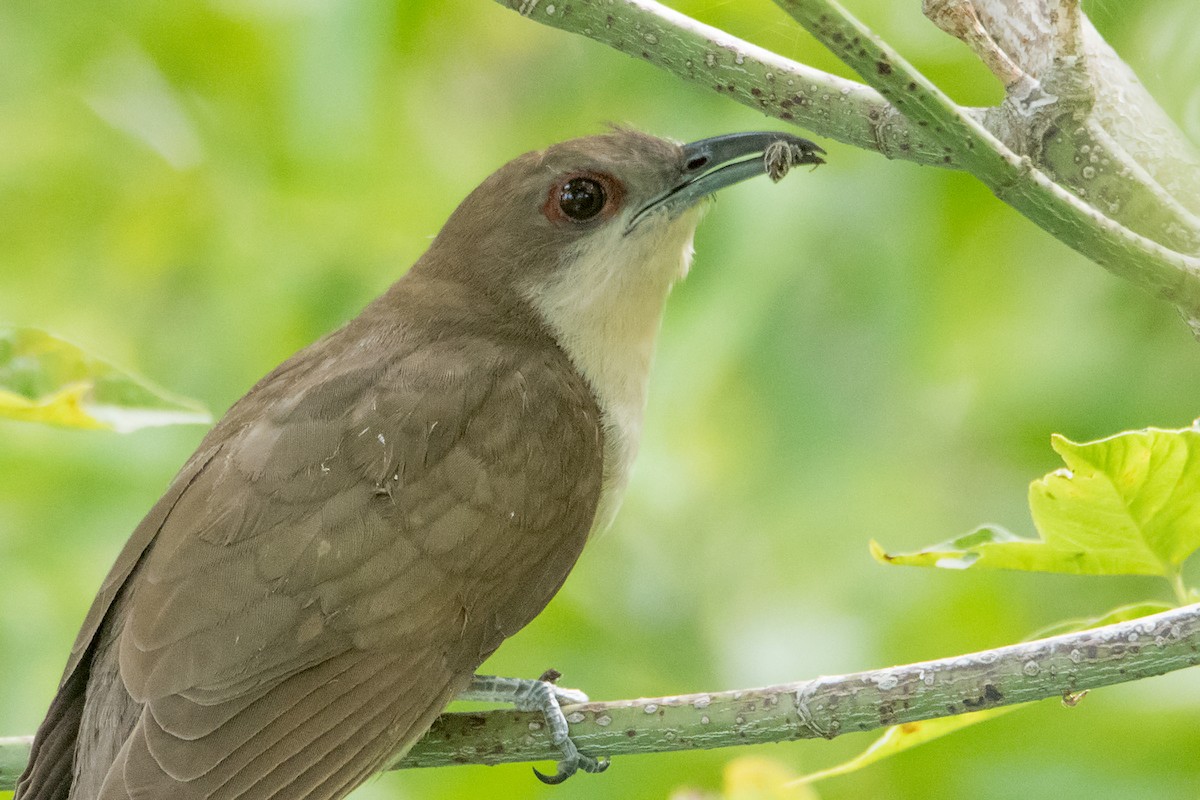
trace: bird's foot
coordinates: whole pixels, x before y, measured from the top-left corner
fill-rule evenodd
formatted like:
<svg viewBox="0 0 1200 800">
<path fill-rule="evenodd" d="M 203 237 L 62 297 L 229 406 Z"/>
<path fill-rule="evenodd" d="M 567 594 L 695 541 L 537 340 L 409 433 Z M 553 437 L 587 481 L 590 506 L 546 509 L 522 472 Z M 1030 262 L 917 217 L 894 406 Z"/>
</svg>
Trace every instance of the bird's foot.
<svg viewBox="0 0 1200 800">
<path fill-rule="evenodd" d="M 536 680 L 505 678 L 494 676 L 474 676 L 471 684 L 457 699 L 484 702 L 511 703 L 520 711 L 540 711 L 545 719 L 552 740 L 562 755 L 554 775 L 546 775 L 534 768 L 534 773 L 543 783 L 554 785 L 561 783 L 577 772 L 598 773 L 606 770 L 611 762 L 607 759 L 598 759 L 580 752 L 569 735 L 568 724 L 560 706 L 588 702 L 588 696 L 580 691 L 557 686 L 555 682 L 561 676 L 556 670 L 549 670 Z"/>
</svg>

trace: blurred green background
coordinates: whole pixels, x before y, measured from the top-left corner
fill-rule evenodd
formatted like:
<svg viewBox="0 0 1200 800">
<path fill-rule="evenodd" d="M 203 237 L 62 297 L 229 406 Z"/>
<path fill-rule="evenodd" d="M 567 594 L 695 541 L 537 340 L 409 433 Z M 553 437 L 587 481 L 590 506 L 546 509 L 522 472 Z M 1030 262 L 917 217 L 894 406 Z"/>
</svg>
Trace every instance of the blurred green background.
<svg viewBox="0 0 1200 800">
<path fill-rule="evenodd" d="M 597 699 L 749 687 L 1006 645 L 1053 621 L 1168 592 L 1155 581 L 885 569 L 868 556 L 869 537 L 899 551 L 942 540 L 988 520 L 1030 533 L 1026 483 L 1058 465 L 1047 440 L 1055 430 L 1080 440 L 1147 425 L 1185 427 L 1200 411 L 1200 349 L 1172 311 L 1068 250 L 1006 207 L 968 176 L 921 168 L 828 143 L 829 166 L 771 185 L 763 179 L 726 191 L 699 230 L 693 274 L 673 295 L 664 327 L 640 460 L 623 510 L 612 532 L 594 542 L 552 606 L 487 664 L 488 671 L 533 677 L 552 665 Z M 491 2 L 119 0 L 105 4 L 0 3 L 0 321 L 45 327 L 221 412 L 274 364 L 352 315 L 415 260 L 459 199 L 510 156 L 619 122 L 683 140 L 782 124 L 589 41 L 539 26 Z M 121 544 L 202 436 L 199 427 L 144 431 L 127 437 L 0 422 L 0 735 L 31 733 L 43 714 L 86 608 Z M 817 787 L 822 798 L 1196 797 L 1200 778 L 1200 675 L 1193 671 L 1094 693 L 1073 710 L 1050 701 Z M 604 777 L 581 776 L 554 790 L 534 782 L 527 765 L 391 773 L 355 794 L 364 798 L 666 798 L 680 786 L 717 790 L 723 765 L 742 750 L 620 758 Z M 1194 141 L 1200 141 L 1200 6 L 1193 0 L 1086 3 L 1099 27 Z M 993 104 L 1001 90 L 969 53 L 922 19 L 917 1 L 853 0 L 849 5 L 962 103 Z M 677 8 L 797 59 L 848 74 L 769 2 L 678 1 Z M 799 772 L 827 766 L 866 747 L 870 734 L 760 748 Z"/>
</svg>

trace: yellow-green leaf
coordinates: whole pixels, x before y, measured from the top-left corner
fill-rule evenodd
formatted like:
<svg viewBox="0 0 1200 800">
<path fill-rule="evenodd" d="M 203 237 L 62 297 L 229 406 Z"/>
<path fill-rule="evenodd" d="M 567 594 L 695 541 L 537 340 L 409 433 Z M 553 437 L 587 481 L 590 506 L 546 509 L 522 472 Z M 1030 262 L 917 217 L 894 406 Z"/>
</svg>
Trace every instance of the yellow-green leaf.
<svg viewBox="0 0 1200 800">
<path fill-rule="evenodd" d="M 180 424 L 209 424 L 212 416 L 196 402 L 176 396 L 141 378 L 121 370 L 65 341 L 43 331 L 26 328 L 0 328 L 0 417 L 77 428 L 101 428 L 127 432 L 145 427 Z"/>
<path fill-rule="evenodd" d="M 1084 574 L 1138 574 L 1174 577 L 1183 561 L 1200 546 L 1200 429 L 1176 430 L 1149 429 L 1127 432 L 1094 442 L 1076 443 L 1055 434 L 1051 444 L 1062 457 L 1066 466 L 1030 484 L 1030 508 L 1040 539 L 1022 539 L 999 527 L 983 527 L 951 541 L 908 554 L 889 554 L 873 541 L 872 554 L 886 563 L 953 568 L 1009 569 Z"/>
<path fill-rule="evenodd" d="M 762 756 L 743 756 L 726 763 L 724 774 L 724 791 L 723 796 L 725 800 L 816 800 L 816 793 L 802 782 L 791 768 L 777 760 Z"/>
<path fill-rule="evenodd" d="M 870 551 L 874 558 L 882 563 L 909 566 L 937 567 L 947 569 L 965 569 L 974 565 L 982 558 L 992 552 L 995 545 L 999 544 L 1037 542 L 1020 538 L 1000 526 L 983 526 L 958 537 L 913 553 L 889 553 L 875 539 L 869 542 Z"/>
<path fill-rule="evenodd" d="M 994 708 L 965 714 L 897 725 L 888 729 L 861 754 L 841 764 L 797 778 L 794 783 L 806 784 L 856 771 L 899 753 L 970 726 L 995 718 L 1025 705 L 1021 704 Z"/>
</svg>

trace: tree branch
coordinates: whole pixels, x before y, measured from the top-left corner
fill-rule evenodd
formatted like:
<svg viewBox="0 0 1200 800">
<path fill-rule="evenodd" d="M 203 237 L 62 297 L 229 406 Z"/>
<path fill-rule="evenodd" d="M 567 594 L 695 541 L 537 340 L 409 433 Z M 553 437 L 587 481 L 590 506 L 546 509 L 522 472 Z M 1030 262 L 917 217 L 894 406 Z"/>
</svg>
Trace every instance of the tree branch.
<svg viewBox="0 0 1200 800">
<path fill-rule="evenodd" d="M 871 671 L 756 689 L 564 706 L 573 738 L 582 750 L 595 754 L 616 755 L 714 748 L 838 735 L 1044 699 L 1153 676 L 1200 664 L 1200 603 L 1127 622 L 961 656 Z M 395 768 L 555 760 L 560 752 L 549 740 L 539 714 L 508 711 L 446 713 Z M 30 738 L 0 739 L 0 791 L 12 788 L 28 756 Z"/>
<path fill-rule="evenodd" d="M 1185 162 L 1186 141 L 1090 23 L 1074 0 L 924 0 L 925 15 L 944 31 L 964 41 L 1006 87 L 1006 99 L 989 129 L 1013 151 L 1029 155 L 1054 180 L 1129 228 L 1179 252 L 1197 255 L 1200 245 L 1200 171 L 1193 155 L 1190 169 Z M 1014 38 L 1011 27 L 1014 18 L 1025 21 L 1026 37 Z M 1124 127 L 1123 120 L 1146 120 L 1145 126 Z M 1144 146 L 1148 137 L 1162 151 L 1150 151 Z M 1113 84 L 1118 82 L 1125 92 L 1113 92 Z M 1112 97 L 1121 97 L 1118 111 Z M 1009 52 L 997 40 L 1008 41 Z M 1007 9 L 1018 2 L 1023 7 Z"/>
<path fill-rule="evenodd" d="M 791 60 L 702 23 L 651 0 L 569 0 L 498 0 L 501 4 L 543 24 L 588 37 L 634 57 L 641 58 L 688 81 L 702 85 L 764 113 L 832 139 L 891 157 L 939 167 L 957 167 L 945 161 L 945 151 L 936 137 L 908 122 L 881 95 L 871 88 Z"/>
<path fill-rule="evenodd" d="M 1011 55 L 1023 71 L 1037 80 L 1056 80 L 1052 75 L 1070 65 L 1069 59 L 1078 56 L 1084 63 L 1075 65 L 1087 77 L 1090 100 L 1088 115 L 1113 138 L 1117 147 L 1136 163 L 1142 165 L 1169 194 L 1196 214 L 1200 214 L 1200 171 L 1195 150 L 1130 69 L 1102 37 L 1079 8 L 1077 0 L 1057 0 L 1052 4 L 1041 0 L 971 0 L 979 19 L 998 48 Z M 959 2 L 964 0 L 925 0 L 926 5 Z M 1066 22 L 1074 27 L 1063 30 L 1060 26 Z M 1056 13 L 1065 8 L 1068 14 Z"/>
<path fill-rule="evenodd" d="M 932 131 L 942 143 L 946 154 L 991 189 L 999 198 L 1063 242 L 1107 269 L 1177 306 L 1194 330 L 1200 332 L 1200 258 L 1173 251 L 1117 222 L 1061 186 L 1040 170 L 1029 156 L 1019 156 L 971 116 L 963 113 L 956 104 L 878 37 L 831 0 L 775 0 L 788 13 L 890 101 L 909 120 Z"/>
<path fill-rule="evenodd" d="M 1135 146 L 1136 132 L 1092 111 L 1099 107 L 1113 110 L 1097 98 L 1110 86 L 1126 86 L 1137 81 L 1095 32 L 1073 0 L 1055 0 L 1070 13 L 1046 15 L 1051 32 L 1025 44 L 1042 48 L 1036 56 L 1011 50 L 1013 23 L 996 23 L 996 6 L 1007 3 L 1033 15 L 1041 6 L 1028 0 L 926 0 L 927 11 L 945 28 L 966 38 L 1005 83 L 1009 94 L 1004 106 L 986 110 L 961 108 L 836 3 L 825 0 L 775 0 L 781 6 L 877 90 L 801 65 L 703 24 L 650 0 L 497 0 L 542 23 L 588 36 L 767 113 L 831 138 L 893 157 L 970 171 L 1003 200 L 1057 238 L 1114 273 L 1175 304 L 1200 336 L 1200 221 L 1189 207 L 1197 198 L 1180 198 L 1200 184 L 1200 177 L 1171 178 L 1180 172 L 1200 173 L 1195 156 L 1178 135 L 1163 151 L 1170 154 L 1170 169 L 1149 169 L 1135 157 L 1153 158 L 1153 150 Z M 1155 137 L 1169 137 L 1173 128 L 1158 107 L 1146 114 Z M 947 21 L 948 5 L 956 8 L 960 19 Z M 1141 87 L 1134 96 L 1154 105 Z M 1097 75 L 1088 68 L 1113 72 Z"/>
</svg>

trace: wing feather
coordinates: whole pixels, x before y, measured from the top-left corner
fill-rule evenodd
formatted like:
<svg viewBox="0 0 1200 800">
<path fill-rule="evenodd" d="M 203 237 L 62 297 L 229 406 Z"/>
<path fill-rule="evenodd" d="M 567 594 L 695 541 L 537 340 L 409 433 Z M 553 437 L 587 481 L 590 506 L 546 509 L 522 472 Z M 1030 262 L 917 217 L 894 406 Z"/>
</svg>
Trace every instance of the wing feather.
<svg viewBox="0 0 1200 800">
<path fill-rule="evenodd" d="M 588 388 L 555 346 L 503 346 L 468 336 L 442 336 L 417 348 L 405 339 L 355 338 L 353 326 L 313 346 L 305 370 L 285 364 L 232 410 L 208 438 L 217 443 L 154 522 L 153 545 L 123 573 L 126 615 L 116 643 L 122 681 L 141 714 L 105 779 L 102 800 L 259 800 L 301 797 L 324 800 L 341 797 L 374 770 L 406 750 L 500 641 L 533 618 L 561 584 L 587 538 L 600 490 L 602 449 L 598 410 Z"/>
</svg>

